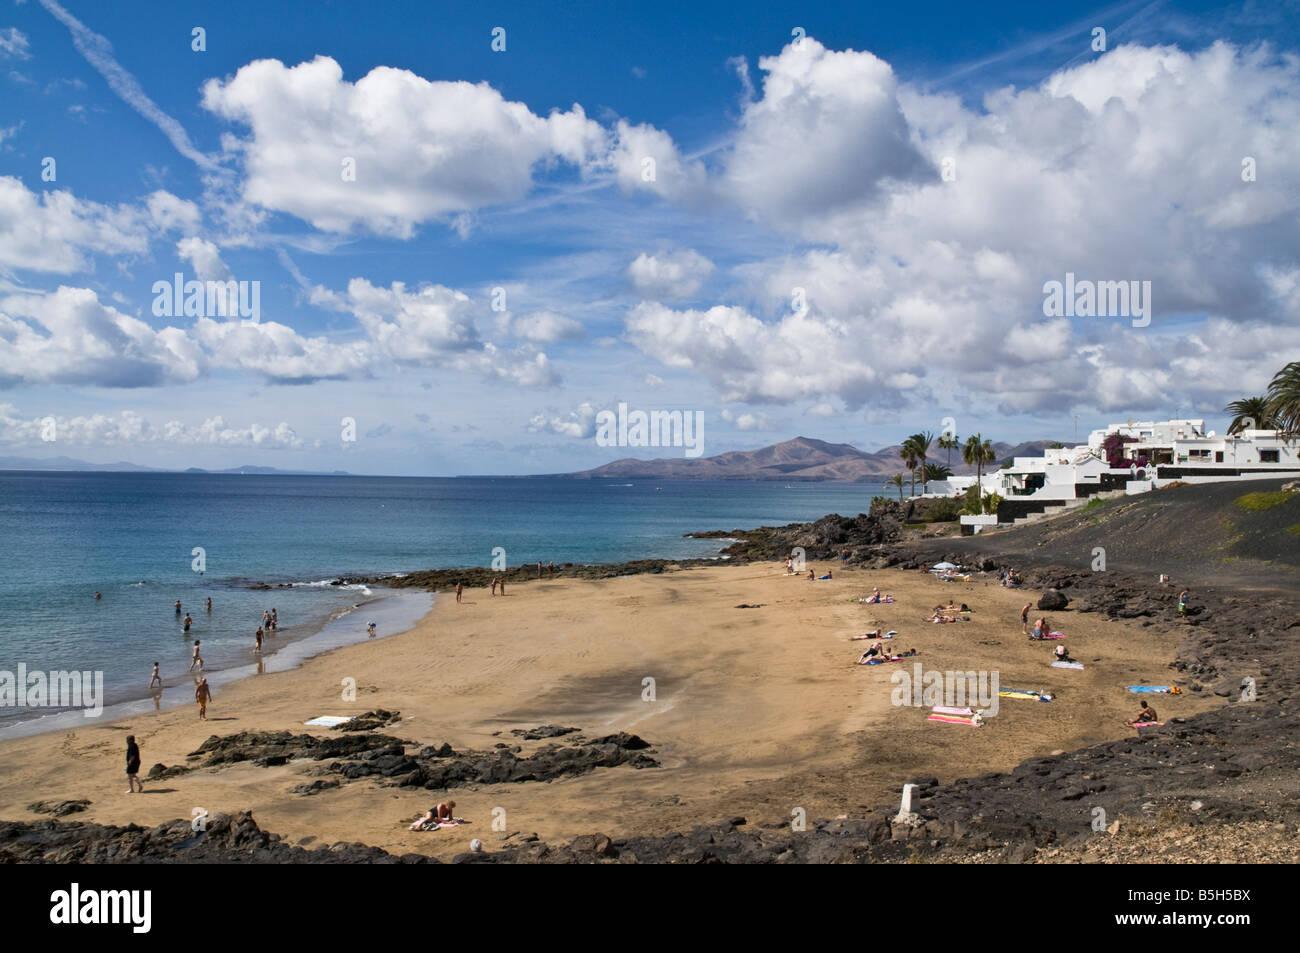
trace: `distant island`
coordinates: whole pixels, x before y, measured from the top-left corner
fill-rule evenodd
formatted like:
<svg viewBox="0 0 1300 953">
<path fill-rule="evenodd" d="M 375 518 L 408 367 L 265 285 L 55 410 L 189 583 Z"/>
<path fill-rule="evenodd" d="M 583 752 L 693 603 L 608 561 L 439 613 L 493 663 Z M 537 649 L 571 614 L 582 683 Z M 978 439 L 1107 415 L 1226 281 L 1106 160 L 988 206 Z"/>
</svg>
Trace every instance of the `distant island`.
<svg viewBox="0 0 1300 953">
<path fill-rule="evenodd" d="M 144 466 L 124 461 L 102 464 L 98 464 L 64 456 L 49 458 L 0 457 L 0 470 L 66 471 L 161 473 L 288 475 L 312 475 L 353 476 L 348 471 L 330 471 L 287 470 L 271 467 L 250 465 L 218 470 L 211 470 L 194 467 L 181 470 Z"/>
</svg>

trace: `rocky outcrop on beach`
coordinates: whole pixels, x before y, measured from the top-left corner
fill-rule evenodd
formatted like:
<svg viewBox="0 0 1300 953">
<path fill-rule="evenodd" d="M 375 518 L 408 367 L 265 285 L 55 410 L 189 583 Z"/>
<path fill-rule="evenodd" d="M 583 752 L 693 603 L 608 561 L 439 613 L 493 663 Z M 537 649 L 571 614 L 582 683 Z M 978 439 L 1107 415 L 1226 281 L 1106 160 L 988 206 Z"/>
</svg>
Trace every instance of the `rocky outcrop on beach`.
<svg viewBox="0 0 1300 953">
<path fill-rule="evenodd" d="M 795 523 L 780 527 L 762 527 L 751 530 L 712 531 L 689 535 L 700 538 L 715 538 L 720 535 L 737 540 L 721 552 L 734 561 L 783 560 L 797 548 L 801 548 L 807 560 L 839 559 L 847 549 L 848 561 L 855 564 L 882 556 L 882 546 L 900 539 L 904 524 L 921 518 L 930 501 L 909 499 L 905 504 L 876 497 L 871 502 L 869 512 L 852 517 L 830 514 L 813 522 Z"/>
<path fill-rule="evenodd" d="M 636 735 L 623 732 L 594 738 L 579 735 L 565 744 L 547 744 L 526 755 L 521 746 L 501 743 L 492 751 L 457 751 L 447 744 L 423 746 L 411 754 L 414 742 L 371 732 L 321 738 L 313 735 L 282 732 L 241 732 L 226 736 L 211 736 L 186 758 L 192 763 L 182 766 L 156 765 L 148 777 L 153 781 L 199 769 L 249 762 L 260 767 L 282 766 L 296 760 L 330 761 L 312 772 L 319 779 L 293 788 L 294 793 L 310 795 L 345 782 L 370 777 L 387 784 L 438 790 L 473 784 L 513 783 L 553 780 L 626 764 L 634 768 L 658 767 L 650 744 Z M 577 733 L 580 729 L 543 726 L 521 731 L 525 740 L 539 740 Z M 378 712 L 369 714 L 397 717 L 398 713 Z"/>
<path fill-rule="evenodd" d="M 76 800 L 52 801 L 38 801 L 28 805 L 28 810 L 34 813 L 41 813 L 48 814 L 54 817 L 61 817 L 84 811 L 90 806 L 91 802 L 86 799 L 74 799 Z"/>
<path fill-rule="evenodd" d="M 278 835 L 262 831 L 249 811 L 234 816 L 217 812 L 204 817 L 201 830 L 195 830 L 192 819 L 176 819 L 148 829 L 137 825 L 117 826 L 58 821 L 23 822 L 0 822 L 0 863 L 107 864 L 154 863 L 265 863 L 270 864 L 437 863 L 433 858 L 414 853 L 396 856 L 376 847 L 343 842 L 311 849 L 286 844 Z"/>
<path fill-rule="evenodd" d="M 402 744 L 380 745 L 348 758 L 335 761 L 319 771 L 351 780 L 372 777 L 397 786 L 441 790 L 469 785 L 545 781 L 588 773 L 597 769 L 628 765 L 634 768 L 658 767 L 660 763 L 650 756 L 651 745 L 636 735 L 621 732 L 592 739 L 578 738 L 565 745 L 548 744 L 525 756 L 521 746 L 500 744 L 492 751 L 456 751 L 446 744 L 421 748 L 416 754 L 408 754 Z"/>
<path fill-rule="evenodd" d="M 378 709 L 364 713 L 333 727 L 333 731 L 348 732 L 365 732 L 383 728 L 401 721 L 401 714 L 398 710 L 392 712 L 382 709 Z"/>
</svg>

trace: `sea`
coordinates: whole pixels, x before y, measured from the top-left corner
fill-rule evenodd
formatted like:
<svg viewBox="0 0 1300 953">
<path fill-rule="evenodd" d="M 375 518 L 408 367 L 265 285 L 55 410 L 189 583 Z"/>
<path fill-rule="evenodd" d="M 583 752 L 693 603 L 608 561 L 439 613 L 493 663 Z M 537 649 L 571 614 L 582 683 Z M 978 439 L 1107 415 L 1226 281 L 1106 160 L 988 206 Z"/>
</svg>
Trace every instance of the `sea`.
<svg viewBox="0 0 1300 953">
<path fill-rule="evenodd" d="M 88 699 L 69 707 L 4 695 L 5 674 L 61 672 L 102 673 L 102 720 L 193 701 L 191 654 L 196 638 L 214 694 L 232 680 L 294 667 L 309 655 L 368 638 L 367 624 L 374 621 L 379 638 L 411 628 L 433 606 L 431 593 L 339 582 L 341 578 L 490 565 L 496 555 L 510 567 L 538 562 L 597 564 L 648 558 L 717 558 L 726 540 L 684 538 L 691 531 L 744 529 L 863 512 L 887 488 L 875 484 L 612 480 L 490 477 L 428 478 L 228 474 L 0 471 L 0 738 L 85 726 Z M 263 612 L 275 608 L 280 625 L 258 656 L 253 650 Z M 149 689 L 155 660 L 164 683 L 161 691 Z"/>
</svg>

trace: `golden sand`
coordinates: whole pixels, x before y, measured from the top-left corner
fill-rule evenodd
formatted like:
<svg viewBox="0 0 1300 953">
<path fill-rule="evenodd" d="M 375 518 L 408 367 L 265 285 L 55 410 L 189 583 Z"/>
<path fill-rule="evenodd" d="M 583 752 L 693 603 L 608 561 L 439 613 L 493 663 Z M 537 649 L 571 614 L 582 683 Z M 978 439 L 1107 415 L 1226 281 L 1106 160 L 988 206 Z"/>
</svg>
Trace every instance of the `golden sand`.
<svg viewBox="0 0 1300 953">
<path fill-rule="evenodd" d="M 921 774 L 948 779 L 1010 768 L 1023 759 L 1133 734 L 1121 724 L 1140 707 L 1126 684 L 1169 681 L 1178 636 L 1071 610 L 1050 615 L 1084 672 L 1049 667 L 1053 643 L 1030 643 L 1021 632 L 1020 608 L 1040 593 L 1001 588 L 993 578 L 948 584 L 918 572 L 839 570 L 831 582 L 788 577 L 777 563 L 711 567 L 596 581 L 559 579 L 512 587 L 505 598 L 471 590 L 460 605 L 447 593 L 411 632 L 330 651 L 293 670 L 250 678 L 218 691 L 202 723 L 193 704 L 74 731 L 13 740 L 0 745 L 0 818 L 25 819 L 32 801 L 89 798 L 90 808 L 67 819 L 148 825 L 204 811 L 251 811 L 263 828 L 304 846 L 347 840 L 450 858 L 478 836 L 489 849 L 526 831 L 555 843 L 582 833 L 659 834 L 744 815 L 752 823 L 788 821 L 799 807 L 812 819 L 861 812 L 897 802 L 902 783 Z M 549 783 L 483 785 L 442 792 L 387 787 L 367 778 L 307 797 L 290 793 L 318 763 L 300 761 L 272 768 L 241 764 L 145 784 L 145 794 L 125 795 L 124 737 L 133 732 L 141 745 L 144 771 L 157 762 L 177 766 L 209 736 L 254 729 L 330 733 L 302 726 L 315 715 L 354 715 L 377 707 L 401 711 L 404 721 L 384 731 L 421 745 L 448 742 L 458 750 L 522 743 L 524 756 L 547 742 L 520 742 L 509 730 L 551 724 L 579 727 L 588 737 L 629 730 L 651 742 L 663 767 L 638 770 L 626 765 Z M 980 728 L 927 722 L 927 710 L 891 705 L 892 672 L 917 661 L 928 669 L 998 671 L 1001 686 L 1053 691 L 1054 703 L 1001 699 L 999 713 Z M 867 643 L 849 638 L 875 626 L 900 632 L 887 646 L 920 651 L 916 660 L 879 666 L 854 664 Z M 469 826 L 414 834 L 406 826 L 433 803 L 448 797 Z M 937 603 L 966 602 L 975 610 L 969 622 L 936 626 L 922 621 Z M 1163 719 L 1213 707 L 1211 699 L 1184 695 L 1152 700 Z M 899 598 L 894 605 L 863 605 L 849 601 L 877 586 Z M 356 679 L 356 702 L 340 701 L 343 679 Z M 493 831 L 493 809 L 503 807 L 506 833 Z"/>
</svg>

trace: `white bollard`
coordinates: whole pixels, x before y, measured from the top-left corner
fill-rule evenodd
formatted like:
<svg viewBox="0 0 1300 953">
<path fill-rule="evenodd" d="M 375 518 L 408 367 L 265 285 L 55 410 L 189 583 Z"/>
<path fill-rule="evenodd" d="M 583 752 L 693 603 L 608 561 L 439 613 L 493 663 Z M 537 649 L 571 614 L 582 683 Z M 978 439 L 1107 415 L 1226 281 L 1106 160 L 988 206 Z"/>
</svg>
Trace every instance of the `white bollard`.
<svg viewBox="0 0 1300 953">
<path fill-rule="evenodd" d="M 894 823 L 906 823 L 911 821 L 915 816 L 911 808 L 912 796 L 913 791 L 918 785 L 909 783 L 904 785 L 899 814 L 893 819 Z"/>
</svg>

